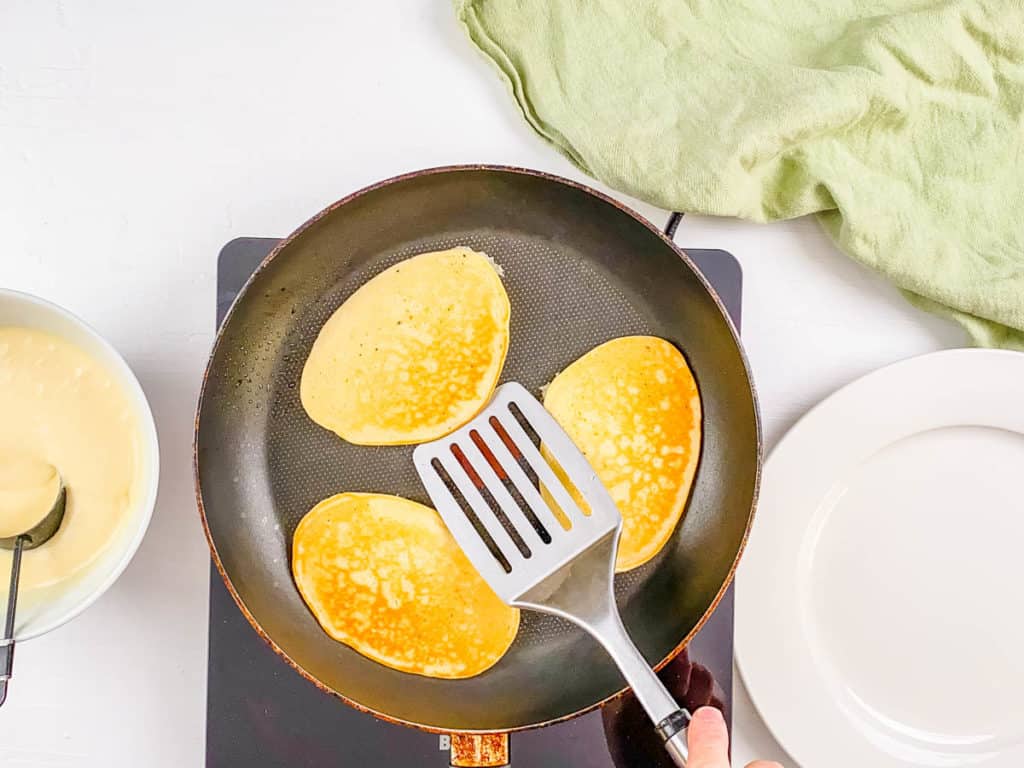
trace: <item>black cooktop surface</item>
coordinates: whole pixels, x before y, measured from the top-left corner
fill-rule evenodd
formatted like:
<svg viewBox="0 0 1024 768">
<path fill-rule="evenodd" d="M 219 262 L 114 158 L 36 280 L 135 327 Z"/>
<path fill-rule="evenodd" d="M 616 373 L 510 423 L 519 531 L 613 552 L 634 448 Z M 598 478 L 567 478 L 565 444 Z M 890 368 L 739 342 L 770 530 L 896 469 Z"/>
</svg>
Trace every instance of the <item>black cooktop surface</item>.
<svg viewBox="0 0 1024 768">
<path fill-rule="evenodd" d="M 301 678 L 263 642 L 238 610 L 216 571 L 211 566 L 207 731 L 207 768 L 284 768 L 406 768 L 448 767 L 447 738 L 388 723 L 351 708 Z M 627 694 L 604 708 L 562 724 L 513 735 L 511 745 L 512 764 L 525 768 L 656 768 L 671 765 L 638 703 Z M 681 703 L 692 709 L 704 704 L 715 704 L 731 715 L 733 628 L 733 596 L 731 588 L 713 615 L 685 651 L 662 671 L 662 677 Z M 217 325 L 248 277 L 278 241 L 270 238 L 239 238 L 228 243 L 220 253 L 218 265 Z M 738 327 L 743 277 L 736 259 L 722 250 L 686 250 L 715 288 Z"/>
</svg>

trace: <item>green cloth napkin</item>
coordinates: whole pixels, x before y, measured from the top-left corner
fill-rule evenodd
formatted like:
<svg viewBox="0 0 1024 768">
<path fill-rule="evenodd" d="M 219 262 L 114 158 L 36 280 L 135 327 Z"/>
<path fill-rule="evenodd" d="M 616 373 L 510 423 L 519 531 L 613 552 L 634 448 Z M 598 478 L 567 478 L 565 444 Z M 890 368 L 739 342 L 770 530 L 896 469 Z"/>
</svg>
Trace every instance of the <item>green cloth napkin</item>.
<svg viewBox="0 0 1024 768">
<path fill-rule="evenodd" d="M 1023 0 L 943 2 L 884 0 L 455 0 L 456 11 L 474 44 L 501 70 L 531 127 L 583 170 L 617 189 L 664 208 L 769 221 L 815 213 L 843 251 L 887 276 L 921 306 L 959 320 L 978 344 L 1024 349 L 1024 4 Z"/>
</svg>

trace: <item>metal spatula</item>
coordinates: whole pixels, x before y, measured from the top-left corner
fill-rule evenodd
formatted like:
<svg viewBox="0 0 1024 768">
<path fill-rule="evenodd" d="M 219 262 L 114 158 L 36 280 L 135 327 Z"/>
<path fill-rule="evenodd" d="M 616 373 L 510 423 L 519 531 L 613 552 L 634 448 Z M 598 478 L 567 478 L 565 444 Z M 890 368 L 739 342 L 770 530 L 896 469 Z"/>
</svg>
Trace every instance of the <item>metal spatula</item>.
<svg viewBox="0 0 1024 768">
<path fill-rule="evenodd" d="M 570 620 L 592 635 L 607 650 L 666 743 L 665 748 L 678 766 L 687 766 L 686 730 L 690 713 L 678 706 L 625 631 L 616 606 L 613 587 L 614 566 L 622 522 L 621 514 L 585 457 L 557 422 L 522 385 L 512 382 L 499 387 L 489 405 L 471 421 L 447 437 L 416 447 L 413 460 L 429 496 L 460 547 L 498 596 L 511 605 L 556 615 Z M 533 440 L 538 437 L 553 462 L 546 460 Z M 572 485 L 585 502 L 582 509 L 573 499 Z"/>
</svg>

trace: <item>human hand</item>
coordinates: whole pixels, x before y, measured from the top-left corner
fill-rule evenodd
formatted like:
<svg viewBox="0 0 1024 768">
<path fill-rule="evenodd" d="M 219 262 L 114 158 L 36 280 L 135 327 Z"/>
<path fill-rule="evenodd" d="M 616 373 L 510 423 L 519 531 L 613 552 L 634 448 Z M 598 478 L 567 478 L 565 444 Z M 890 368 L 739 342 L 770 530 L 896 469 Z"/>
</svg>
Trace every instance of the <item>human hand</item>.
<svg viewBox="0 0 1024 768">
<path fill-rule="evenodd" d="M 688 768 L 729 768 L 728 750 L 729 746 L 729 736 L 725 722 L 719 710 L 713 707 L 703 707 L 694 712 L 687 734 L 689 753 Z M 746 768 L 782 768 L 780 763 L 759 760 L 749 764 Z"/>
</svg>

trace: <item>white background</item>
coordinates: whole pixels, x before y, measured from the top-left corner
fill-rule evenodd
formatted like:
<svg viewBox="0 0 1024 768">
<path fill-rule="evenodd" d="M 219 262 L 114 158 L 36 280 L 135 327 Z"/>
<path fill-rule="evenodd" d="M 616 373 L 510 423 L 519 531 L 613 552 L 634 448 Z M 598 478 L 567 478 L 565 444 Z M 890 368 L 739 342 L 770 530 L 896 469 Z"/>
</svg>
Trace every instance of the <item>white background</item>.
<svg viewBox="0 0 1024 768">
<path fill-rule="evenodd" d="M 96 605 L 69 625 L 20 648 L 9 701 L 0 714 L 0 763 L 7 768 L 73 766 L 199 768 L 203 763 L 206 661 L 207 557 L 193 498 L 190 456 L 194 403 L 214 327 L 215 254 L 233 236 L 282 236 L 323 206 L 370 182 L 416 168 L 466 162 L 510 163 L 583 178 L 528 130 L 495 74 L 464 38 L 447 0 L 394 0 L 387 2 L 229 0 L 150 3 L 125 0 L 1 0 L 0 16 L 0 285 L 39 294 L 76 312 L 109 338 L 133 365 L 153 405 L 162 447 L 161 489 L 154 521 L 140 552 L 123 577 Z M 768 446 L 809 406 L 840 385 L 880 365 L 921 352 L 964 343 L 959 330 L 911 309 L 888 284 L 838 253 L 811 219 L 762 227 L 730 220 L 686 217 L 678 235 L 683 246 L 729 249 L 745 270 L 744 336 L 761 396 Z M 736 762 L 759 756 L 786 760 L 737 686 Z M 666 213 L 629 201 L 661 224 Z"/>
</svg>

